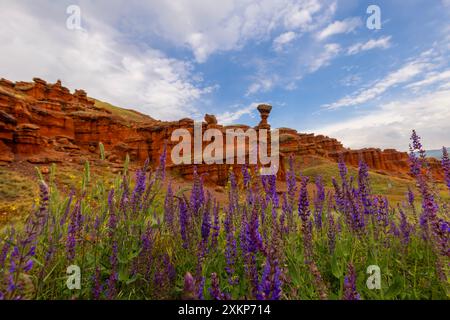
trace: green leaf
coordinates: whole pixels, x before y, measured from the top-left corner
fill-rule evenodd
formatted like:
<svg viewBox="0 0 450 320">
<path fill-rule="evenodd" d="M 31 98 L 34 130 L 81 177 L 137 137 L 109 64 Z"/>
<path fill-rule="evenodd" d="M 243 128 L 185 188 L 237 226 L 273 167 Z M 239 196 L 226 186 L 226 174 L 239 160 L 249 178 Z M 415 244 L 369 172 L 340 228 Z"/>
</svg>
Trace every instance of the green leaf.
<svg viewBox="0 0 450 320">
<path fill-rule="evenodd" d="M 343 268 L 338 258 L 337 257 L 337 253 L 335 253 L 332 258 L 331 263 L 331 270 L 333 275 L 338 279 L 342 278 L 343 274 Z"/>
<path fill-rule="evenodd" d="M 104 146 L 102 142 L 99 142 L 99 146 L 100 152 L 101 160 L 105 160 L 105 150 Z"/>
<path fill-rule="evenodd" d="M 44 181 L 44 178 L 39 167 L 36 166 L 35 169 L 37 174 L 39 178 L 39 180 Z"/>
<path fill-rule="evenodd" d="M 402 279 L 399 277 L 395 277 L 393 282 L 386 292 L 385 295 L 385 299 L 392 299 L 396 297 L 401 292 L 402 288 Z"/>
<path fill-rule="evenodd" d="M 123 268 L 119 271 L 118 280 L 121 282 L 128 282 L 130 280 L 129 277 L 128 270 L 127 270 L 124 268 Z"/>
</svg>

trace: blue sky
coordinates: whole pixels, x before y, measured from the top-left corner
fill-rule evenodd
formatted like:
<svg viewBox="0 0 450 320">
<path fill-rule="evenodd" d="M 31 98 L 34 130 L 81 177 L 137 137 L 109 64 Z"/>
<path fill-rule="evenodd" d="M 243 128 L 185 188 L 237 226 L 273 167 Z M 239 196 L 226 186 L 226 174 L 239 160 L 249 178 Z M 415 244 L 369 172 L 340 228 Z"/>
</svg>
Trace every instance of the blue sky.
<svg viewBox="0 0 450 320">
<path fill-rule="evenodd" d="M 371 1 L 340 0 L 226 0 L 220 1 L 194 0 L 108 1 L 60 1 L 40 0 L 5 2 L 0 4 L 2 27 L 0 31 L 0 76 L 13 80 L 29 80 L 37 76 L 52 82 L 59 79 L 71 89 L 83 88 L 92 96 L 120 106 L 133 108 L 162 120 L 175 120 L 186 116 L 201 120 L 204 113 L 215 113 L 223 124 L 235 123 L 256 124 L 259 118 L 254 106 L 262 102 L 274 105 L 270 120 L 273 127 L 290 127 L 302 132 L 312 132 L 336 137 L 349 147 L 358 148 L 370 146 L 407 150 L 409 133 L 412 128 L 417 129 L 429 150 L 450 144 L 450 0 Z M 371 4 L 379 6 L 381 13 L 381 30 L 371 30 L 366 27 L 367 7 Z M 81 30 L 71 30 L 66 27 L 67 7 L 73 4 L 80 7 Z"/>
</svg>

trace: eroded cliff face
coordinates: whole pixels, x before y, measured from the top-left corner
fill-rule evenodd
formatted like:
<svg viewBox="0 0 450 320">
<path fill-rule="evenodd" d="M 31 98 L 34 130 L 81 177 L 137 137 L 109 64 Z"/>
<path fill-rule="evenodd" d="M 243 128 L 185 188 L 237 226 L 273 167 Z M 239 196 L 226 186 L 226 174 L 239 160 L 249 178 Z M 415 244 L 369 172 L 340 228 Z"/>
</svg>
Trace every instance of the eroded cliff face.
<svg viewBox="0 0 450 320">
<path fill-rule="evenodd" d="M 99 160 L 99 142 L 105 146 L 105 154 L 112 167 L 119 171 L 125 157 L 129 153 L 131 161 L 144 162 L 148 157 L 153 165 L 157 165 L 165 144 L 169 153 L 177 141 L 172 142 L 170 138 L 174 129 L 185 128 L 192 134 L 193 130 L 193 120 L 185 119 L 169 122 L 163 122 L 135 112 L 136 116 L 132 121 L 118 113 L 96 105 L 95 100 L 89 98 L 84 90 L 76 90 L 73 94 L 58 81 L 53 85 L 35 77 L 32 82 L 12 82 L 5 79 L 0 79 L 0 164 L 18 161 L 26 161 L 37 164 L 43 164 L 55 162 L 83 162 L 87 159 Z M 390 150 L 371 149 L 355 150 L 346 149 L 338 140 L 319 135 L 299 133 L 292 129 L 280 128 L 280 149 L 282 160 L 291 153 L 299 155 L 313 155 L 335 160 L 342 154 L 349 165 L 357 165 L 360 159 L 364 160 L 371 169 L 388 171 L 392 173 L 408 171 L 408 157 L 406 153 Z M 211 165 L 198 165 L 198 171 L 206 174 L 208 180 L 223 185 L 226 181 L 230 167 L 237 171 L 240 167 L 225 164 Z M 181 176 L 189 178 L 192 174 L 193 165 L 173 166 L 170 157 L 166 157 L 169 170 L 177 170 Z M 235 126 L 222 127 L 212 115 L 207 115 L 202 129 L 215 128 L 222 132 Z M 270 110 L 264 109 L 264 114 L 266 121 Z M 284 169 L 282 165 L 278 176 L 283 177 Z M 432 166 L 437 168 L 439 163 L 432 161 Z M 245 131 L 248 127 L 236 126 Z M 267 121 L 262 124 L 268 126 Z"/>
<path fill-rule="evenodd" d="M 12 82 L 4 79 L 0 79 L 0 164 L 18 161 L 26 161 L 36 164 L 42 164 L 66 162 L 83 162 L 88 159 L 95 161 L 99 159 L 99 143 L 104 144 L 106 158 L 115 170 L 121 168 L 127 153 L 132 161 L 142 163 L 148 158 L 153 166 L 158 165 L 160 156 L 166 144 L 168 153 L 178 141 L 170 141 L 173 130 L 185 128 L 193 135 L 193 120 L 186 119 L 170 122 L 159 121 L 136 112 L 138 120 L 131 120 L 107 109 L 95 105 L 95 100 L 88 98 L 84 90 L 76 90 L 73 94 L 59 82 L 52 84 L 36 78 L 31 82 Z M 198 165 L 198 172 L 207 173 L 207 179 L 220 184 L 225 184 L 231 165 Z M 179 174 L 188 178 L 192 176 L 193 166 L 189 165 L 175 166 Z M 203 123 L 203 129 L 213 127 L 222 131 L 226 128 L 220 125 L 210 116 L 208 123 Z M 174 170 L 170 157 L 167 157 L 167 167 Z"/>
</svg>

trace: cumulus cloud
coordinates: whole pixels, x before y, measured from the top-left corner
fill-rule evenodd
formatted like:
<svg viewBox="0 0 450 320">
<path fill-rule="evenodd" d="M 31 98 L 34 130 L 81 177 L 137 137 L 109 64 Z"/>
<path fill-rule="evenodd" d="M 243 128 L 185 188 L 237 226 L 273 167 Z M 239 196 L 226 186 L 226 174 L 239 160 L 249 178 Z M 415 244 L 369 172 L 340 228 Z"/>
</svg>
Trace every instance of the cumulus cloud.
<svg viewBox="0 0 450 320">
<path fill-rule="evenodd" d="M 65 26 L 67 17 L 66 8 L 75 3 L 69 0 L 32 2 L 20 0 L 12 2 L 0 2 L 2 57 L 0 65 L 3 76 L 16 80 L 30 79 L 36 76 L 52 81 L 60 78 L 70 89 L 85 88 L 91 96 L 125 107 L 136 109 L 161 119 L 170 119 L 197 114 L 199 110 L 195 107 L 217 86 L 213 84 L 204 85 L 202 75 L 195 72 L 196 64 L 206 62 L 212 54 L 241 49 L 249 42 L 272 41 L 276 50 L 291 42 L 294 38 L 328 23 L 336 8 L 336 0 L 226 0 L 218 2 L 206 0 L 175 1 L 155 0 L 147 2 L 129 0 L 126 7 L 122 1 L 112 0 L 107 2 L 80 0 L 74 2 L 81 7 L 82 26 L 86 32 L 68 30 Z M 259 76 L 249 87 L 247 94 L 271 90 L 277 81 L 276 76 Z M 195 60 L 185 57 L 172 58 L 159 49 L 166 46 L 175 49 L 190 49 Z M 275 40 L 271 39 L 276 32 L 281 36 Z"/>
<path fill-rule="evenodd" d="M 319 32 L 317 33 L 316 38 L 321 41 L 326 39 L 336 34 L 349 33 L 353 31 L 358 27 L 362 25 L 362 22 L 360 18 L 356 17 L 352 18 L 350 18 L 340 21 L 336 21 L 330 24 L 325 28 Z"/>
<path fill-rule="evenodd" d="M 375 108 L 353 118 L 323 127 L 312 129 L 316 132 L 329 135 L 337 138 L 345 142 L 346 147 L 361 148 L 369 146 L 377 146 L 385 148 L 395 148 L 399 150 L 407 150 L 408 147 L 409 135 L 412 129 L 416 129 L 423 139 L 424 146 L 428 149 L 437 149 L 448 144 L 450 137 L 448 126 L 450 122 L 450 89 L 443 89 L 432 92 L 416 97 L 401 99 L 379 105 Z"/>
<path fill-rule="evenodd" d="M 89 95 L 123 107 L 133 108 L 161 119 L 171 119 L 189 115 L 195 112 L 194 103 L 211 91 L 213 87 L 206 87 L 194 80 L 192 65 L 188 62 L 168 57 L 160 51 L 146 46 L 137 47 L 124 41 L 121 33 L 82 10 L 82 20 L 85 31 L 70 30 L 66 28 L 65 20 L 67 17 L 64 5 L 56 6 L 44 1 L 39 3 L 38 8 L 19 2 L 1 3 L 0 16 L 2 26 L 0 33 L 2 56 L 0 67 L 3 76 L 15 80 L 31 80 L 34 76 L 53 81 L 59 79 L 71 89 L 80 88 L 86 89 Z"/>
<path fill-rule="evenodd" d="M 391 45 L 391 36 L 385 36 L 387 37 L 382 37 L 378 39 L 371 39 L 365 43 L 361 42 L 354 45 L 349 48 L 347 52 L 349 55 L 353 55 L 363 51 L 366 51 L 378 48 L 382 49 L 386 49 L 390 47 Z"/>
<path fill-rule="evenodd" d="M 273 32 L 281 30 L 285 32 L 304 32 L 312 30 L 328 20 L 336 6 L 334 1 L 318 0 L 229 0 L 219 1 L 201 0 L 179 1 L 153 0 L 149 2 L 130 0 L 127 6 L 133 8 L 140 13 L 139 17 L 128 21 L 126 25 L 128 29 L 141 31 L 144 27 L 149 34 L 156 34 L 174 45 L 190 49 L 198 63 L 204 63 L 214 53 L 240 49 L 251 41 L 270 41 Z"/>
</svg>

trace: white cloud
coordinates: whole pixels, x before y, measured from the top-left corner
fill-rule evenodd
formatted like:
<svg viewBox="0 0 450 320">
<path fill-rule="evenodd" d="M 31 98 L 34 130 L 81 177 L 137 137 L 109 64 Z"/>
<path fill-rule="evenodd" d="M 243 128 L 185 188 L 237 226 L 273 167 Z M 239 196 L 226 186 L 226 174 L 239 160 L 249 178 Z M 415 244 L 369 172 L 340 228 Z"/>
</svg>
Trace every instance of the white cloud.
<svg viewBox="0 0 450 320">
<path fill-rule="evenodd" d="M 360 105 L 378 97 L 389 89 L 403 83 L 413 80 L 418 75 L 427 70 L 431 65 L 422 59 L 418 59 L 408 63 L 399 69 L 392 72 L 382 79 L 377 81 L 369 88 L 360 90 L 337 101 L 323 106 L 328 109 L 336 109 L 344 107 Z"/>
<path fill-rule="evenodd" d="M 340 45 L 339 45 L 335 43 L 330 43 L 332 44 L 326 44 L 322 53 L 310 63 L 309 70 L 310 72 L 314 72 L 321 68 L 326 66 L 329 65 L 330 61 L 334 58 L 340 53 L 341 49 Z"/>
<path fill-rule="evenodd" d="M 324 134 L 337 138 L 345 143 L 346 147 L 357 148 L 361 148 L 371 146 L 375 146 L 385 148 L 395 148 L 399 150 L 407 150 L 409 141 L 409 135 L 412 129 L 416 129 L 422 139 L 425 148 L 430 149 L 436 149 L 448 144 L 450 140 L 450 133 L 447 126 L 450 122 L 450 89 L 446 90 L 440 90 L 420 96 L 395 101 L 380 105 L 374 109 L 366 112 L 349 120 L 343 121 L 320 128 L 315 128 L 312 132 Z"/>
<path fill-rule="evenodd" d="M 284 33 L 275 38 L 273 42 L 273 46 L 275 51 L 282 51 L 284 46 L 293 41 L 296 37 L 296 33 L 291 31 Z"/>
<path fill-rule="evenodd" d="M 262 76 L 256 78 L 256 80 L 252 83 L 250 85 L 246 93 L 246 96 L 252 95 L 257 93 L 260 92 L 266 92 L 273 88 L 273 87 L 276 83 L 277 79 L 276 78 L 278 77 L 274 76 L 270 77 L 266 75 L 260 75 Z"/>
<path fill-rule="evenodd" d="M 440 82 L 445 81 L 449 81 L 450 79 L 450 69 L 442 72 L 434 72 L 428 73 L 424 79 L 416 82 L 414 82 L 406 86 L 406 88 L 410 88 L 417 89 L 421 88 Z"/>
<path fill-rule="evenodd" d="M 287 30 L 291 30 L 295 29 L 302 30 L 309 30 L 314 27 L 313 19 L 313 15 L 320 11 L 323 8 L 320 2 L 316 0 L 312 0 L 310 1 L 304 1 L 294 4 L 287 12 L 284 18 L 284 24 Z"/>
<path fill-rule="evenodd" d="M 194 76 L 191 64 L 181 60 L 169 58 L 160 51 L 144 46 L 138 47 L 122 42 L 122 34 L 87 14 L 81 16 L 87 32 L 68 30 L 65 26 L 65 7 L 51 6 L 42 1 L 37 8 L 10 2 L 0 5 L 0 19 L 2 23 L 0 38 L 2 57 L 0 64 L 1 76 L 15 80 L 30 80 L 35 76 L 51 81 L 59 79 L 71 89 L 84 88 L 90 96 L 107 101 L 120 106 L 139 110 L 157 118 L 172 119 L 190 115 L 195 112 L 194 103 L 212 90 L 193 80 Z M 62 9 L 58 13 L 56 8 Z"/>
<path fill-rule="evenodd" d="M 239 108 L 238 110 L 234 111 L 227 111 L 217 116 L 217 119 L 219 124 L 228 125 L 233 124 L 236 120 L 240 119 L 243 115 L 253 115 L 254 111 L 256 110 L 257 106 L 260 103 L 252 103 L 248 106 L 243 108 Z"/>
<path fill-rule="evenodd" d="M 271 39 L 271 34 L 276 31 L 288 32 L 293 31 L 297 33 L 309 31 L 329 20 L 331 10 L 335 11 L 335 3 L 325 0 L 225 0 L 221 1 L 199 0 L 182 1 L 178 0 L 153 0 L 149 2 L 135 1 L 131 0 L 127 5 L 140 13 L 140 19 L 128 19 L 125 25 L 132 30 L 137 30 L 141 33 L 146 32 L 151 35 L 156 35 L 179 47 L 187 47 L 192 51 L 197 62 L 203 63 L 214 53 L 240 49 L 251 41 L 267 41 Z M 115 14 L 119 17 L 123 17 L 120 13 Z M 326 7 L 325 3 L 331 4 Z"/>
<path fill-rule="evenodd" d="M 321 41 L 324 40 L 329 37 L 337 34 L 348 33 L 352 32 L 353 31 L 358 27 L 362 25 L 362 22 L 360 18 L 356 17 L 352 18 L 350 18 L 340 21 L 336 21 L 330 24 L 316 35 L 316 38 Z"/>
<path fill-rule="evenodd" d="M 354 45 L 349 48 L 347 52 L 350 55 L 356 54 L 362 51 L 366 51 L 378 48 L 385 49 L 389 48 L 391 46 L 390 39 L 391 41 L 391 36 L 385 36 L 387 37 L 382 37 L 378 39 L 372 39 L 364 43 L 361 42 Z"/>
</svg>

